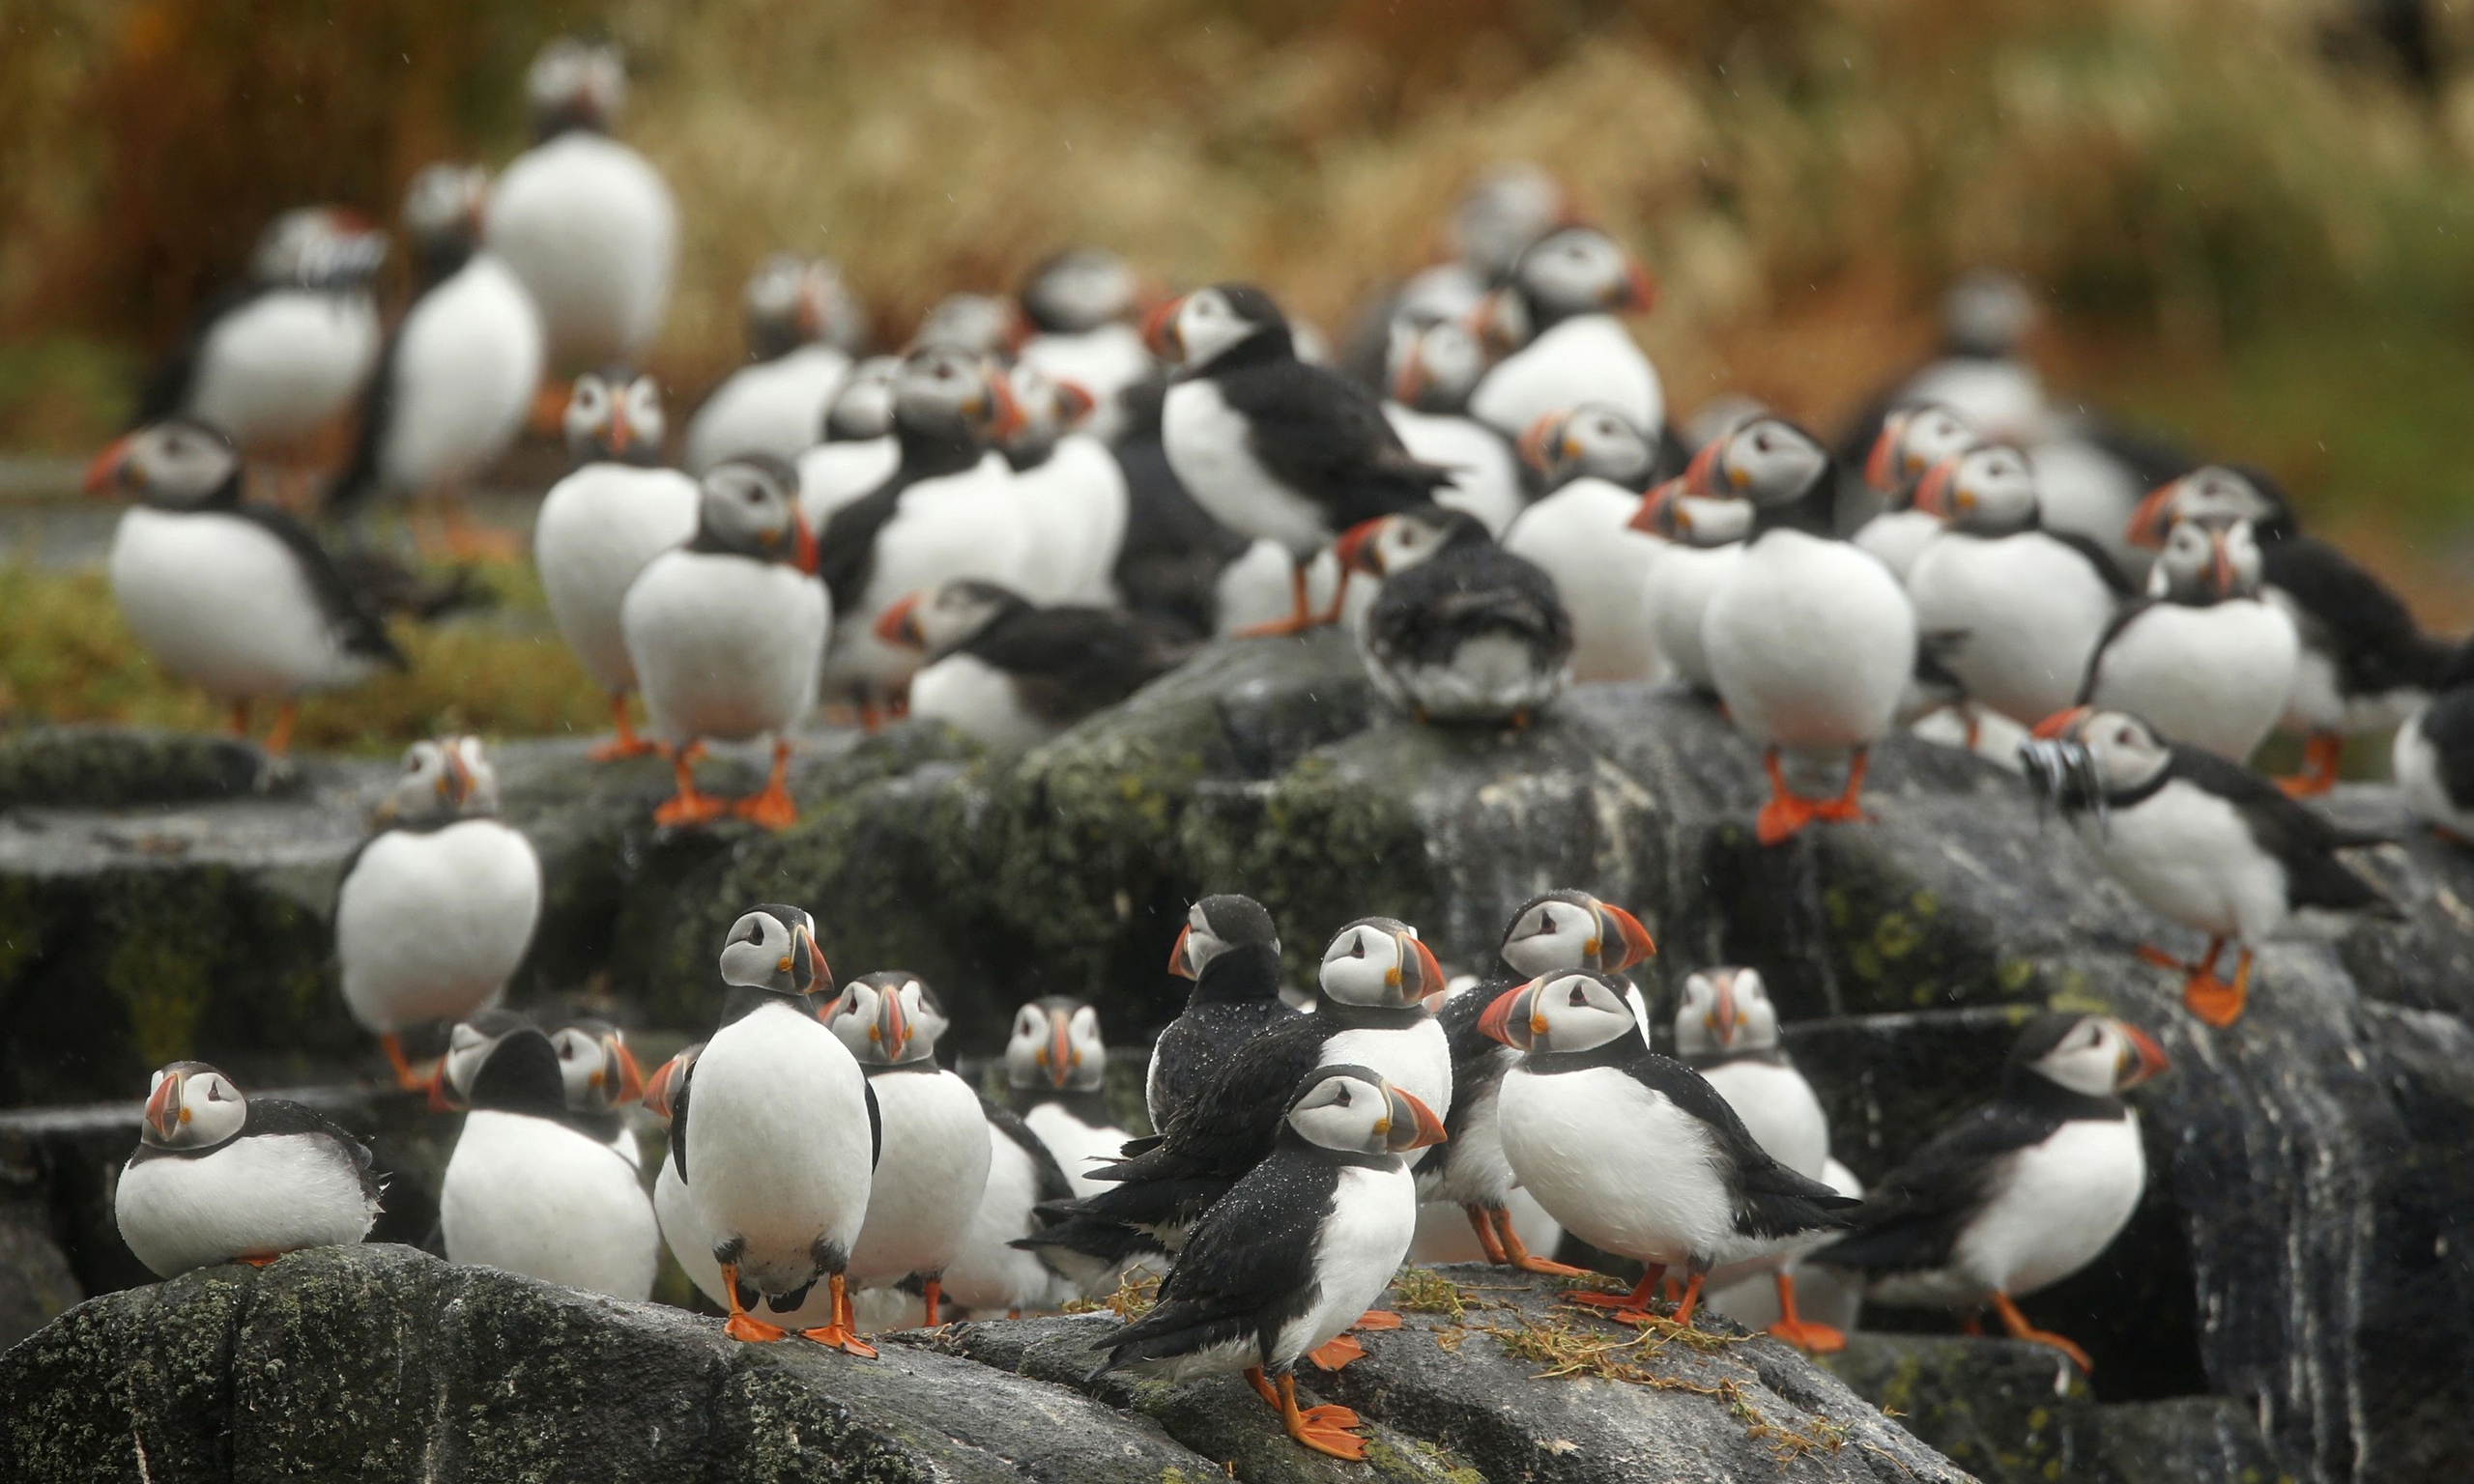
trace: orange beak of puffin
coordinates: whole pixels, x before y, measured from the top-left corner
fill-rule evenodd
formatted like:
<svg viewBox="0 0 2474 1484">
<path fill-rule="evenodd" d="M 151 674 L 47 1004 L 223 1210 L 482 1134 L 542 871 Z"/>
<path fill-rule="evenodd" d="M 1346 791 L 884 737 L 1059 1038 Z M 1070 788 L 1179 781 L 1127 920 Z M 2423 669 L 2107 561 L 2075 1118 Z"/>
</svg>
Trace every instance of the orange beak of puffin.
<svg viewBox="0 0 2474 1484">
<path fill-rule="evenodd" d="M 2227 533 L 2219 531 L 2211 533 L 2212 566 L 2216 593 L 2220 597 L 2231 596 L 2235 587 L 2235 574 Z"/>
<path fill-rule="evenodd" d="M 614 457 L 623 455 L 635 441 L 634 432 L 627 419 L 622 399 L 614 394 L 610 414 L 607 441 L 608 449 Z"/>
<path fill-rule="evenodd" d="M 2132 515 L 2125 528 L 2124 539 L 2129 545 L 2154 550 L 2163 544 L 2170 524 L 2168 513 L 2180 485 L 2180 480 L 2174 480 L 2157 488 L 2144 497 Z"/>
<path fill-rule="evenodd" d="M 445 748 L 446 768 L 438 783 L 438 791 L 452 803 L 460 806 L 471 798 L 477 783 L 469 765 L 455 748 Z"/>
<path fill-rule="evenodd" d="M 1064 422 L 1070 426 L 1077 425 L 1089 416 L 1096 408 L 1098 402 L 1092 392 L 1075 382 L 1060 380 L 1054 384 L 1057 396 L 1062 406 Z"/>
<path fill-rule="evenodd" d="M 1410 354 L 1391 380 L 1390 393 L 1393 400 L 1405 406 L 1414 406 L 1425 384 L 1425 377 L 1422 359 L 1418 355 Z"/>
<path fill-rule="evenodd" d="M 1387 1149 L 1392 1153 L 1400 1154 L 1445 1142 L 1448 1136 L 1444 1124 L 1426 1104 L 1410 1093 L 1386 1083 L 1384 1087 L 1390 1106 L 1384 1128 Z"/>
<path fill-rule="evenodd" d="M 915 612 L 920 601 L 920 594 L 912 592 L 897 600 L 880 614 L 873 626 L 874 637 L 885 643 L 901 647 L 923 648 L 924 643 L 917 628 Z"/>
<path fill-rule="evenodd" d="M 1167 361 L 1182 361 L 1184 355 L 1181 336 L 1176 326 L 1177 315 L 1184 301 L 1184 296 L 1166 299 L 1153 308 L 1146 317 L 1142 328 L 1142 335 L 1145 345 L 1155 357 Z"/>
<path fill-rule="evenodd" d="M 1549 413 L 1539 416 L 1523 431 L 1516 442 L 1517 454 L 1528 468 L 1542 473 L 1548 467 L 1547 450 L 1550 443 L 1560 437 L 1561 430 L 1566 419 L 1563 413 Z"/>
<path fill-rule="evenodd" d="M 673 1100 L 679 1061 L 675 1057 L 661 1064 L 645 1082 L 640 1101 L 666 1126 L 673 1116 Z"/>
<path fill-rule="evenodd" d="M 1479 1025 L 1480 1032 L 1504 1044 L 1526 1051 L 1531 1045 L 1533 1038 L 1534 1004 L 1539 983 L 1534 981 L 1502 993 L 1481 1015 Z"/>
<path fill-rule="evenodd" d="M 870 1039 L 879 1044 L 888 1061 L 898 1062 L 902 1059 L 912 1034 L 910 1023 L 902 1003 L 900 993 L 896 991 L 881 994 L 877 1021 L 870 1030 Z"/>
<path fill-rule="evenodd" d="M 177 1071 L 165 1074 L 150 1093 L 143 1114 L 144 1120 L 159 1138 L 168 1141 L 186 1117 L 182 1097 L 185 1076 Z"/>
<path fill-rule="evenodd" d="M 1644 496 L 1640 504 L 1626 523 L 1628 529 L 1654 536 L 1665 536 L 1670 528 L 1670 511 L 1680 493 L 1681 479 L 1670 479 L 1655 486 Z"/>
<path fill-rule="evenodd" d="M 1021 403 L 1013 392 L 1008 379 L 1003 374 L 993 374 L 989 380 L 989 392 L 993 404 L 991 413 L 991 436 L 1000 442 L 1019 435 L 1027 424 Z"/>
<path fill-rule="evenodd" d="M 91 461 L 82 477 L 81 488 L 84 495 L 98 498 L 109 496 L 122 484 L 132 439 L 125 435 L 108 444 Z"/>
<path fill-rule="evenodd" d="M 1721 1047 L 1731 1046 L 1740 1019 L 1731 982 L 1718 984 L 1716 990 L 1716 997 L 1711 1012 L 1705 1018 L 1705 1024 Z"/>
<path fill-rule="evenodd" d="M 2171 1062 L 2161 1045 L 2145 1033 L 2125 1022 L 2115 1021 L 2130 1044 L 2133 1054 L 2131 1065 L 2117 1072 L 2116 1090 L 2126 1090 L 2171 1070 Z"/>
<path fill-rule="evenodd" d="M 1648 929 L 1635 916 L 1621 908 L 1601 902 L 1597 905 L 1599 944 L 1596 951 L 1604 973 L 1618 972 L 1655 955 L 1655 945 Z"/>
<path fill-rule="evenodd" d="M 812 576 L 818 571 L 820 557 L 820 548 L 817 535 L 803 514 L 794 512 L 794 563 L 800 572 Z"/>
<path fill-rule="evenodd" d="M 802 995 L 813 993 L 819 985 L 831 985 L 831 971 L 811 930 L 803 925 L 793 929 L 790 971 L 794 991 Z"/>
<path fill-rule="evenodd" d="M 1343 571 L 1356 572 L 1377 577 L 1382 575 L 1374 556 L 1373 542 L 1387 518 L 1379 517 L 1351 527 L 1337 539 L 1334 546 L 1335 555 Z"/>
<path fill-rule="evenodd" d="M 1398 952 L 1396 964 L 1388 977 L 1400 1006 L 1412 1005 L 1443 989 L 1446 983 L 1439 961 L 1422 941 L 1405 933 L 1394 935 Z"/>
<path fill-rule="evenodd" d="M 1952 510 L 1951 489 L 1955 476 L 1957 460 L 1945 459 L 1927 471 L 1917 485 L 1913 498 L 1913 508 L 1944 520 L 1948 518 Z"/>
<path fill-rule="evenodd" d="M 1680 480 L 1684 492 L 1707 498 L 1714 494 L 1718 465 L 1727 441 L 1725 436 L 1712 441 L 1695 453 Z"/>
<path fill-rule="evenodd" d="M 613 1104 L 641 1101 L 645 1097 L 646 1079 L 640 1066 L 622 1040 L 613 1037 L 604 1042 L 605 1074 L 615 1079 L 616 1085 L 610 1099 Z"/>
<path fill-rule="evenodd" d="M 2032 736 L 2038 740 L 2053 740 L 2060 737 L 2090 714 L 2091 707 L 2078 706 L 2056 712 L 2039 722 L 2032 730 Z"/>
<path fill-rule="evenodd" d="M 1189 925 L 1182 928 L 1173 945 L 1167 965 L 1167 972 L 1174 976 L 1189 979 L 1196 979 L 1196 974 L 1187 957 L 1187 945 L 1193 929 Z"/>
<path fill-rule="evenodd" d="M 1657 282 L 1645 266 L 1635 260 L 1627 260 L 1623 287 L 1616 307 L 1621 311 L 1630 313 L 1646 313 L 1654 308 L 1657 298 Z"/>
<path fill-rule="evenodd" d="M 1893 413 L 1886 416 L 1868 453 L 1863 471 L 1866 486 L 1878 492 L 1888 493 L 1894 486 L 1899 446 L 1907 419 L 1905 414 Z"/>
<path fill-rule="evenodd" d="M 1069 1032 L 1070 1017 L 1062 1011 L 1050 1012 L 1050 1042 L 1044 1052 L 1046 1072 L 1052 1085 L 1061 1090 L 1070 1082 L 1076 1062 Z"/>
</svg>

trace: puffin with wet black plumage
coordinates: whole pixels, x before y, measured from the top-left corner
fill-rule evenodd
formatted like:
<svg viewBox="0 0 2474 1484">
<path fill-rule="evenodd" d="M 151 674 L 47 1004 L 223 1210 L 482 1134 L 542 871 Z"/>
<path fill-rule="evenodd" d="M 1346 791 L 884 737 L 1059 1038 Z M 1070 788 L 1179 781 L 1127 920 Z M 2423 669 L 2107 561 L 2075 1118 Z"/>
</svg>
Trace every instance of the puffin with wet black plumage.
<svg viewBox="0 0 2474 1484">
<path fill-rule="evenodd" d="M 1345 532 L 1338 546 L 1344 568 L 1374 576 L 1382 587 L 1357 631 L 1359 652 L 1378 694 L 1421 723 L 1526 725 L 1560 695 L 1569 679 L 1574 629 L 1553 580 L 1539 567 L 1499 547 L 1477 517 L 1428 505 L 1396 513 Z"/>
<path fill-rule="evenodd" d="M 1157 1037 L 1145 1080 L 1147 1114 L 1154 1128 L 1164 1130 L 1178 1119 L 1221 1065 L 1258 1034 L 1299 1015 L 1280 996 L 1280 944 L 1273 918 L 1260 903 L 1245 896 L 1224 893 L 1193 902 L 1168 956 L 1167 973 L 1192 982 L 1184 1009 Z"/>
</svg>

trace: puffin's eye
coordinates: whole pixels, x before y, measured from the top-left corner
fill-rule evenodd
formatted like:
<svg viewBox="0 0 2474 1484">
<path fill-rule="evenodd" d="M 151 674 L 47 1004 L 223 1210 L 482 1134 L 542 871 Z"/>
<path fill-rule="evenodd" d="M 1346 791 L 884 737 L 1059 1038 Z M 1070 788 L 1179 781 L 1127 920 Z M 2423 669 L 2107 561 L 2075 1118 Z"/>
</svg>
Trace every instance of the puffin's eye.
<svg viewBox="0 0 2474 1484">
<path fill-rule="evenodd" d="M 209 1079 L 206 1085 L 206 1099 L 211 1102 L 227 1100 L 221 1095 L 219 1079 Z"/>
<path fill-rule="evenodd" d="M 1333 1101 L 1333 1105 L 1343 1107 L 1349 1106 L 1352 1100 L 1350 1093 L 1346 1085 L 1341 1083 Z"/>
<path fill-rule="evenodd" d="M 1362 958 L 1366 956 L 1364 942 L 1362 937 L 1353 937 L 1350 953 L 1351 957 Z"/>
<path fill-rule="evenodd" d="M 1568 1005 L 1572 1008 L 1581 1008 L 1587 1005 L 1588 997 L 1585 987 L 1576 985 L 1568 992 Z"/>
</svg>

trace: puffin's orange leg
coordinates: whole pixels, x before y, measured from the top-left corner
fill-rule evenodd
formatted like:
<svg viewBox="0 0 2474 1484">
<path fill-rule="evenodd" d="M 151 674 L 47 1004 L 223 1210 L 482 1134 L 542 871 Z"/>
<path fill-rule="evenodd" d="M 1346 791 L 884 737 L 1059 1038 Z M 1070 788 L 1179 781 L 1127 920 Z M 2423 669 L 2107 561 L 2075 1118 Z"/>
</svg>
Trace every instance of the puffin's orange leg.
<svg viewBox="0 0 2474 1484">
<path fill-rule="evenodd" d="M 2334 732 L 2315 732 L 2306 738 L 2304 746 L 2304 767 L 2300 773 L 2277 780 L 2280 787 L 2292 798 L 2319 797 L 2333 790 L 2340 778 L 2345 744 L 2342 734 Z"/>
<path fill-rule="evenodd" d="M 1780 1320 L 1769 1327 L 1769 1333 L 1811 1354 L 1829 1354 L 1845 1350 L 1845 1335 L 1834 1327 L 1802 1320 L 1798 1312 L 1793 1275 L 1783 1270 L 1776 1274 L 1775 1282 L 1781 1316 Z"/>
<path fill-rule="evenodd" d="M 1295 1399 L 1294 1377 L 1283 1374 L 1277 1383 L 1283 1426 L 1292 1439 L 1313 1451 L 1349 1461 L 1363 1461 L 1366 1449 L 1364 1440 L 1349 1430 L 1359 1422 L 1355 1413 L 1344 1408 L 1317 1407 L 1309 1412 L 1300 1412 Z"/>
<path fill-rule="evenodd" d="M 425 1091 L 437 1080 L 424 1077 L 416 1072 L 402 1049 L 399 1038 L 391 1033 L 379 1037 L 381 1048 L 388 1060 L 401 1089 L 408 1091 Z"/>
<path fill-rule="evenodd" d="M 1497 1266 L 1507 1266 L 1510 1261 L 1507 1249 L 1498 1236 L 1492 1221 L 1492 1209 L 1477 1204 L 1464 1206 L 1464 1213 L 1478 1239 L 1487 1262 Z"/>
<path fill-rule="evenodd" d="M 934 1328 L 938 1327 L 941 1296 L 940 1277 L 931 1277 L 925 1281 L 923 1292 L 924 1309 L 924 1327 Z"/>
<path fill-rule="evenodd" d="M 791 748 L 789 738 L 777 738 L 767 785 L 759 794 L 734 801 L 730 807 L 733 813 L 768 829 L 780 830 L 797 821 L 798 809 L 787 788 L 787 774 Z"/>
<path fill-rule="evenodd" d="M 1689 1327 L 1704 1285 L 1704 1274 L 1695 1271 L 1688 1278 L 1682 1297 L 1673 1316 L 1675 1323 Z"/>
<path fill-rule="evenodd" d="M 732 1338 L 747 1343 L 771 1343 L 784 1339 L 788 1331 L 781 1327 L 757 1319 L 746 1311 L 740 1303 L 736 1263 L 722 1263 L 720 1267 L 720 1275 L 728 1298 L 729 1315 L 724 1331 Z"/>
<path fill-rule="evenodd" d="M 275 722 L 263 744 L 265 750 L 271 756 L 282 756 L 287 755 L 298 718 L 301 703 L 297 698 L 286 697 L 279 703 Z"/>
<path fill-rule="evenodd" d="M 1281 1410 L 1280 1396 L 1260 1367 L 1250 1367 L 1244 1373 L 1245 1379 L 1262 1399 L 1277 1412 Z"/>
<path fill-rule="evenodd" d="M 611 695 L 611 706 L 616 735 L 612 740 L 595 746 L 587 753 L 588 761 L 602 762 L 656 754 L 662 750 L 658 745 L 640 736 L 632 728 L 625 692 Z"/>
<path fill-rule="evenodd" d="M 1573 1292 L 1563 1295 L 1564 1301 L 1611 1311 L 1609 1317 L 1625 1323 L 1648 1317 L 1650 1303 L 1665 1274 L 1664 1265 L 1652 1265 L 1645 1269 L 1643 1276 L 1627 1294 L 1621 1295 L 1588 1292 Z"/>
<path fill-rule="evenodd" d="M 2183 986 L 2184 1003 L 2189 1012 L 2205 1023 L 2218 1028 L 2229 1027 L 2241 1017 L 2247 1001 L 2248 981 L 2253 967 L 2253 954 L 2247 947 L 2239 950 L 2235 977 L 2230 984 L 2218 980 L 2213 972 L 2215 954 L 2211 953 L 2207 966 L 2192 976 Z"/>
<path fill-rule="evenodd" d="M 1506 1256 L 1504 1261 L 1517 1270 L 1552 1276 L 1581 1276 L 1586 1270 L 1537 1256 L 1529 1251 L 1516 1231 L 1508 1209 L 1498 1207 L 1490 1213 Z"/>
<path fill-rule="evenodd" d="M 1239 630 L 1236 637 L 1242 638 L 1293 636 L 1316 625 L 1317 619 L 1311 615 L 1308 567 L 1302 564 L 1293 564 L 1292 569 L 1292 613 L 1287 616 Z"/>
<path fill-rule="evenodd" d="M 2092 1365 L 2086 1353 L 2067 1338 L 2055 1333 L 2034 1328 L 2006 1293 L 1997 1292 L 1992 1296 L 1992 1302 L 2008 1335 L 2013 1338 L 2045 1345 L 2058 1350 L 2085 1375 L 2092 1373 Z"/>
<path fill-rule="evenodd" d="M 699 793 L 694 783 L 693 763 L 703 751 L 701 742 L 692 742 L 672 754 L 676 794 L 656 809 L 653 818 L 657 826 L 689 825 L 706 823 L 721 816 L 728 809 L 727 801 Z"/>
<path fill-rule="evenodd" d="M 1756 822 L 1756 838 L 1765 846 L 1778 844 L 1793 837 L 1819 816 L 1817 803 L 1796 793 L 1785 780 L 1777 750 L 1773 748 L 1765 753 L 1764 766 L 1771 786 L 1771 796 L 1759 813 Z"/>
<path fill-rule="evenodd" d="M 1841 794 L 1836 798 L 1814 806 L 1812 818 L 1831 822 L 1857 822 L 1865 818 L 1860 802 L 1860 793 L 1869 765 L 1869 749 L 1859 747 L 1854 751 L 1847 780 Z"/>
<path fill-rule="evenodd" d="M 829 1275 L 828 1281 L 833 1319 L 828 1325 L 801 1331 L 804 1338 L 859 1357 L 874 1358 L 877 1353 L 875 1348 L 857 1337 L 852 1321 L 845 1278 L 841 1273 Z"/>
</svg>

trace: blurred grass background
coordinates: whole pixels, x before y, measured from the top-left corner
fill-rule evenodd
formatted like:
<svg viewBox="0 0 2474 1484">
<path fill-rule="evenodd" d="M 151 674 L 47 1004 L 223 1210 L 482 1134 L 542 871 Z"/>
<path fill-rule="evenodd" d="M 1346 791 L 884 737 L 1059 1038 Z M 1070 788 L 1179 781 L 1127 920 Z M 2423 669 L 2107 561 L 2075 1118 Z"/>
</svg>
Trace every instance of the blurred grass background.
<svg viewBox="0 0 2474 1484">
<path fill-rule="evenodd" d="M 238 266 L 260 223 L 284 205 L 336 199 L 390 220 L 403 180 L 432 157 L 505 160 L 522 147 L 521 72 L 540 41 L 570 28 L 610 34 L 629 52 L 634 91 L 619 131 L 667 173 L 684 209 L 680 289 L 653 364 L 684 407 L 738 357 L 737 285 L 756 258 L 778 245 L 833 255 L 893 330 L 949 289 L 1001 289 L 1060 243 L 1106 243 L 1173 280 L 1251 275 L 1333 331 L 1368 289 L 1436 255 L 1440 216 L 1478 168 L 1512 157 L 1546 163 L 1658 272 L 1664 298 L 1639 328 L 1681 408 L 1741 389 L 1827 426 L 1932 344 L 1938 290 L 1960 268 L 1994 263 L 2024 274 L 2049 306 L 2034 355 L 2063 394 L 2279 471 L 2331 531 L 2398 578 L 2435 625 L 2474 624 L 2456 555 L 2474 507 L 2474 22 L 2461 0 L 621 0 L 604 7 L 535 0 L 0 0 L 0 451 L 84 452 L 120 420 L 132 375 Z"/>
</svg>

